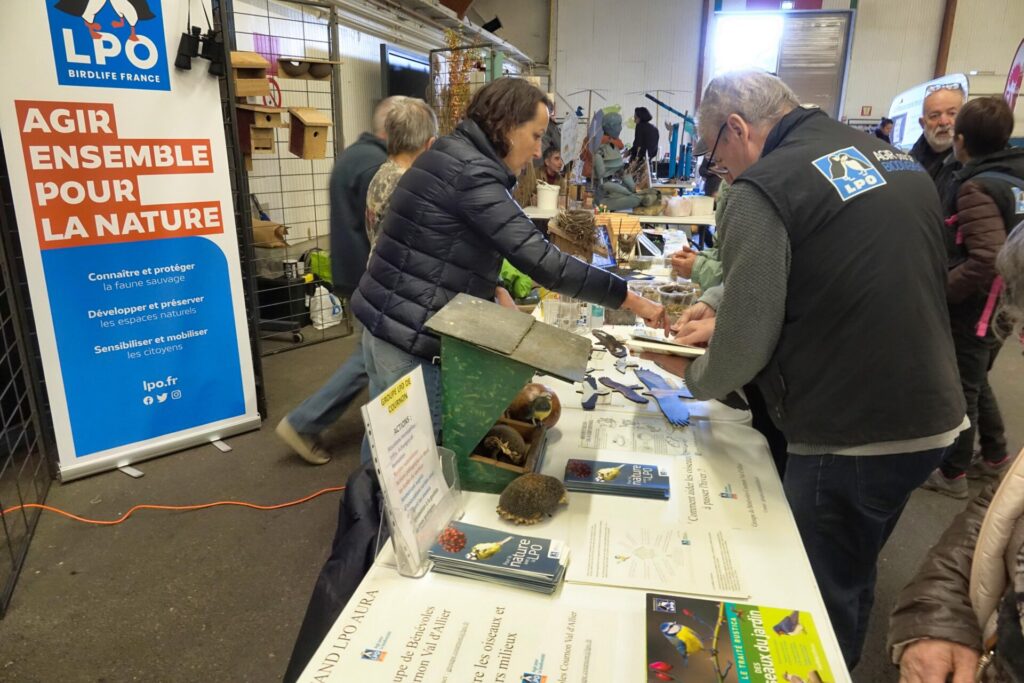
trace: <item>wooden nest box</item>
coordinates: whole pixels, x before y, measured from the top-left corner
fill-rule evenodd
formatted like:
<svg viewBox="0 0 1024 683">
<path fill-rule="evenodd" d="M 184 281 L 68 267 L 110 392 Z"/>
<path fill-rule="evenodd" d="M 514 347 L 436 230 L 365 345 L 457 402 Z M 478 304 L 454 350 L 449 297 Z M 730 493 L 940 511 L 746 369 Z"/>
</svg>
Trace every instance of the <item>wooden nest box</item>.
<svg viewBox="0 0 1024 683">
<path fill-rule="evenodd" d="M 270 86 L 267 78 L 269 66 L 269 62 L 260 55 L 254 52 L 232 51 L 230 55 L 233 80 L 235 84 L 235 93 L 237 97 L 264 96 L 270 96 Z"/>
<path fill-rule="evenodd" d="M 328 132 L 332 124 L 332 119 L 321 111 L 311 108 L 294 107 L 289 109 L 291 123 L 289 149 L 292 154 L 304 159 L 325 159 Z"/>
<path fill-rule="evenodd" d="M 275 152 L 275 140 L 274 129 L 288 126 L 283 121 L 283 109 L 247 104 L 242 104 L 237 107 L 239 142 L 244 154 L 271 154 Z"/>
</svg>

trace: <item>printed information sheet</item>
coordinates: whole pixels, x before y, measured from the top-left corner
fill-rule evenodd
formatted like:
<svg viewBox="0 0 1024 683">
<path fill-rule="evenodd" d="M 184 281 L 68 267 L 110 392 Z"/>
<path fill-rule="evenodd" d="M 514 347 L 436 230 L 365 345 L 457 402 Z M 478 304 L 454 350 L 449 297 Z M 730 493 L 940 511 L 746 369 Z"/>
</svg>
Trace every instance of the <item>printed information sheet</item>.
<svg viewBox="0 0 1024 683">
<path fill-rule="evenodd" d="M 699 453 L 693 434 L 687 427 L 673 427 L 659 415 L 643 416 L 631 414 L 605 414 L 588 415 L 584 418 L 579 443 L 580 447 L 586 449 L 644 454 L 682 455 Z"/>
<path fill-rule="evenodd" d="M 456 503 L 445 481 L 436 447 L 421 368 L 417 367 L 365 406 L 362 410 L 373 457 L 384 493 L 388 515 L 396 539 L 395 549 L 407 568 L 424 567 L 426 555 L 437 534 L 455 513 Z"/>
<path fill-rule="evenodd" d="M 605 680 L 611 661 L 615 632 L 607 626 L 612 616 L 593 610 L 557 607 L 549 598 L 520 594 L 504 598 L 482 599 L 479 590 L 447 587 L 443 590 L 397 590 L 371 585 L 354 594 L 344 615 L 338 620 L 299 679 L 300 683 L 375 683 L 597 683 Z"/>
<path fill-rule="evenodd" d="M 570 534 L 570 546 L 574 551 L 574 558 L 567 569 L 566 580 L 571 582 L 676 591 L 694 594 L 735 598 L 749 596 L 743 590 L 737 564 L 731 553 L 729 531 L 704 528 L 649 525 L 637 526 L 610 520 L 599 520 L 573 526 Z"/>
</svg>

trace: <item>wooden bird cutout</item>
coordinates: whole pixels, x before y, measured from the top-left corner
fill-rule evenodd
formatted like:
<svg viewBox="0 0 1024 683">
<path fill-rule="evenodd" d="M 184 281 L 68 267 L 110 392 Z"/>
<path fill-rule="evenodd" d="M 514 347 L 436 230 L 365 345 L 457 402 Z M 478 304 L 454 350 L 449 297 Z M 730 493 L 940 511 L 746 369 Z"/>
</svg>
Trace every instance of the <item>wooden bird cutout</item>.
<svg viewBox="0 0 1024 683">
<path fill-rule="evenodd" d="M 602 330 L 592 330 L 593 336 L 598 340 L 598 344 L 602 346 L 613 356 L 617 358 L 622 358 L 626 357 L 628 352 L 625 346 L 617 339 L 612 335 Z"/>
<path fill-rule="evenodd" d="M 632 368 L 634 369 L 639 367 L 639 362 L 634 358 L 629 357 L 625 358 L 621 358 L 615 361 L 614 366 L 619 373 L 625 375 L 628 369 Z"/>
<path fill-rule="evenodd" d="M 652 371 L 644 369 L 634 369 L 637 378 L 648 388 L 645 393 L 656 400 L 660 409 L 670 424 L 677 426 L 685 426 L 690 424 L 690 414 L 688 408 L 682 399 L 693 398 L 692 393 L 686 388 L 674 388 L 669 385 L 662 376 Z"/>
<path fill-rule="evenodd" d="M 610 389 L 622 395 L 627 399 L 638 404 L 648 404 L 648 399 L 636 393 L 636 390 L 644 387 L 641 385 L 636 385 L 628 386 L 617 382 L 607 377 L 601 377 L 599 382 Z"/>
<path fill-rule="evenodd" d="M 590 411 L 594 410 L 599 396 L 607 395 L 611 392 L 607 389 L 602 387 L 598 387 L 596 380 L 590 376 L 586 376 L 583 381 L 574 384 L 576 392 L 582 394 L 581 399 L 581 405 L 583 410 Z"/>
</svg>

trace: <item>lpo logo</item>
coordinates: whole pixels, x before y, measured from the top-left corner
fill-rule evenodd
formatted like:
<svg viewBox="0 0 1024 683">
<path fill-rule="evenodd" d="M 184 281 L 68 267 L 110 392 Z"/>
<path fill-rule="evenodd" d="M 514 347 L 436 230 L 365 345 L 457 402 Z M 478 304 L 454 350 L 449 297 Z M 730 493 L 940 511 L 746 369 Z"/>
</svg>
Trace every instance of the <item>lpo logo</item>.
<svg viewBox="0 0 1024 683">
<path fill-rule="evenodd" d="M 158 90 L 169 90 L 168 63 L 161 0 L 46 0 L 58 82 L 62 85 Z"/>
</svg>

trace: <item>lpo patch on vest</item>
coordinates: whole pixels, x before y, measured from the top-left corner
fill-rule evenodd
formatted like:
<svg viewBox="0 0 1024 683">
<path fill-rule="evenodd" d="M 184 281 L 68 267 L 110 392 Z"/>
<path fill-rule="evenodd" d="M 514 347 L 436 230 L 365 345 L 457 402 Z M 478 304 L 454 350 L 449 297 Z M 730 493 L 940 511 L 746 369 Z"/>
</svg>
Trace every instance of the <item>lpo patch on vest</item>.
<svg viewBox="0 0 1024 683">
<path fill-rule="evenodd" d="M 1013 193 L 1015 201 L 1015 214 L 1024 214 L 1024 190 L 1013 186 L 1011 189 Z"/>
<path fill-rule="evenodd" d="M 862 193 L 886 184 L 886 180 L 871 162 L 856 148 L 852 146 L 832 152 L 813 161 L 814 167 L 833 185 L 843 202 Z"/>
</svg>

